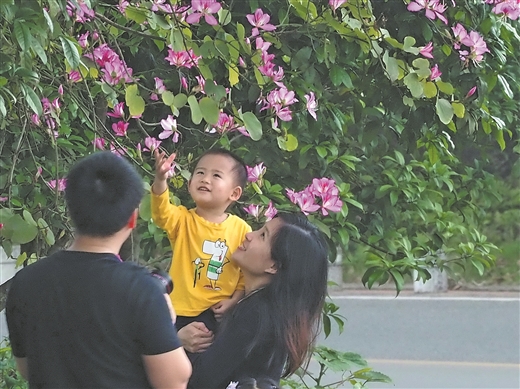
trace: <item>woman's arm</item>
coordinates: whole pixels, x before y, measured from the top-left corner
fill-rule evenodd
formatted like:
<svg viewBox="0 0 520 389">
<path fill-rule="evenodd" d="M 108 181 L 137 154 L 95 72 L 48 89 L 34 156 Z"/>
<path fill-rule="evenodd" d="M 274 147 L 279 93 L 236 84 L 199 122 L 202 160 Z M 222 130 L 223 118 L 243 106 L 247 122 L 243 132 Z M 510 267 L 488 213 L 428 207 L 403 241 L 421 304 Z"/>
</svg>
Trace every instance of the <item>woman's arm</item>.
<svg viewBox="0 0 520 389">
<path fill-rule="evenodd" d="M 190 356 L 193 368 L 193 372 L 189 383 L 189 387 L 196 388 L 203 388 L 208 389 L 225 387 L 234 377 L 231 375 L 245 362 L 247 355 L 247 351 L 259 329 L 258 324 L 259 321 L 254 309 L 246 309 L 229 319 L 222 331 L 216 337 L 214 342 L 205 352 L 198 354 L 194 354 Z"/>
</svg>

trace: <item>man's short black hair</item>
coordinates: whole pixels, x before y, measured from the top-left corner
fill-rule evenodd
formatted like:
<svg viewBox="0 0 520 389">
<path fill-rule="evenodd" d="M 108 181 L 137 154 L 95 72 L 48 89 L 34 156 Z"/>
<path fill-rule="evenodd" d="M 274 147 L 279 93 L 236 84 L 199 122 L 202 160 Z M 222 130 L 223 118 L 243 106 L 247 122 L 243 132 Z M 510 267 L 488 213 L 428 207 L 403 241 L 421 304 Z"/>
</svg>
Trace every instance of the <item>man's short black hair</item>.
<svg viewBox="0 0 520 389">
<path fill-rule="evenodd" d="M 219 155 L 226 156 L 234 160 L 234 166 L 232 170 L 236 178 L 236 182 L 243 190 L 247 183 L 248 174 L 245 162 L 236 154 L 226 149 L 220 148 L 214 148 L 206 151 L 201 155 L 197 161 L 197 165 L 204 156 L 209 155 Z"/>
<path fill-rule="evenodd" d="M 127 224 L 133 212 L 138 206 L 142 198 L 144 191 L 142 179 L 131 164 L 122 157 L 107 151 L 101 151 L 82 159 L 74 165 L 67 176 L 67 181 L 65 191 L 65 198 L 71 219 L 78 233 L 89 236 L 104 237 L 110 236 L 119 231 Z"/>
</svg>

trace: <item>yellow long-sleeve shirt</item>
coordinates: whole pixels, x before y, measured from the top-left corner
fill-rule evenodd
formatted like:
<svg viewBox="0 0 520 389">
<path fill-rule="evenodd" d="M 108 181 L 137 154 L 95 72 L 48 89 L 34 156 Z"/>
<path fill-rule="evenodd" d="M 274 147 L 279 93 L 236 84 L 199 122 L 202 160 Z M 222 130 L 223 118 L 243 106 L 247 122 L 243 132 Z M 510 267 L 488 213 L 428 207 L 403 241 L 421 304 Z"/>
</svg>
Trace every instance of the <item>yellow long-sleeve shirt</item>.
<svg viewBox="0 0 520 389">
<path fill-rule="evenodd" d="M 243 290 L 244 286 L 240 269 L 230 259 L 231 255 L 243 241 L 247 232 L 251 231 L 251 227 L 243 220 L 236 216 L 230 214 L 224 222 L 219 224 L 210 222 L 196 214 L 195 209 L 188 209 L 183 206 L 176 206 L 170 203 L 168 190 L 158 196 L 152 192 L 151 198 L 152 220 L 161 228 L 167 232 L 173 251 L 172 263 L 169 272 L 174 284 L 174 289 L 170 296 L 175 309 L 178 315 L 191 317 L 196 316 L 221 300 L 230 298 L 236 290 Z"/>
</svg>

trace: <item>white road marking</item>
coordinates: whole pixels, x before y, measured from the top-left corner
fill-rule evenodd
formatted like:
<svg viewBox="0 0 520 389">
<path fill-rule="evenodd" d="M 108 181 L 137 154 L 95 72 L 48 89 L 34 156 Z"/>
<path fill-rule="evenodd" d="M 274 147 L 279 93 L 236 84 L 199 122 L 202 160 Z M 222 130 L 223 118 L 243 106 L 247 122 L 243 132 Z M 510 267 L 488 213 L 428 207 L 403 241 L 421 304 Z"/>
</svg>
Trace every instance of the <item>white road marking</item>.
<svg viewBox="0 0 520 389">
<path fill-rule="evenodd" d="M 421 301 L 484 301 L 511 302 L 520 302 L 520 297 L 488 297 L 466 296 L 440 296 L 412 295 L 414 296 L 401 295 L 397 296 L 393 295 L 331 295 L 331 300 L 391 300 L 408 301 L 412 300 Z"/>
</svg>

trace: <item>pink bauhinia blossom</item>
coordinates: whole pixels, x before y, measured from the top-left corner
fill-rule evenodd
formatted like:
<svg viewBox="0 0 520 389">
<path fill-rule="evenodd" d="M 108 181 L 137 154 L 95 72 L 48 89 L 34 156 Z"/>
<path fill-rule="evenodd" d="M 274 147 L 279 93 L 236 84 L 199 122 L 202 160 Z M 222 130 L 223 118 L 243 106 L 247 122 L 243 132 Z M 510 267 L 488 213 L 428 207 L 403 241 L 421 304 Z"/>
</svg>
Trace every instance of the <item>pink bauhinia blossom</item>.
<svg viewBox="0 0 520 389">
<path fill-rule="evenodd" d="M 311 185 L 311 192 L 316 196 L 323 197 L 325 194 L 330 193 L 337 195 L 339 191 L 337 188 L 334 180 L 324 177 L 320 178 L 314 178 Z"/>
<path fill-rule="evenodd" d="M 249 214 L 256 218 L 258 218 L 260 210 L 260 209 L 259 205 L 253 204 L 251 204 L 247 207 L 243 207 L 244 211 Z"/>
<path fill-rule="evenodd" d="M 181 86 L 186 90 L 188 90 L 188 83 L 186 77 L 182 76 L 181 75 L 180 80 Z"/>
<path fill-rule="evenodd" d="M 153 4 L 151 10 L 155 12 L 160 10 L 166 13 L 171 14 L 173 11 L 171 5 L 167 3 L 165 5 L 166 0 L 153 0 L 152 3 Z"/>
<path fill-rule="evenodd" d="M 175 51 L 171 49 L 171 46 L 167 46 L 169 47 L 168 52 L 168 56 L 164 58 L 170 63 L 170 65 L 178 67 L 178 68 L 183 67 L 190 68 L 194 66 L 198 66 L 198 62 L 201 57 L 195 55 L 192 49 L 190 49 L 187 51 Z"/>
<path fill-rule="evenodd" d="M 0 198 L 0 202 L 4 202 L 8 200 L 8 197 L 1 196 Z"/>
<path fill-rule="evenodd" d="M 129 1 L 125 0 L 119 0 L 118 6 L 117 7 L 119 11 L 123 14 L 125 14 L 126 8 L 130 5 Z"/>
<path fill-rule="evenodd" d="M 261 73 L 267 77 L 271 78 L 274 82 L 277 82 L 282 80 L 284 76 L 284 72 L 283 68 L 269 61 L 258 67 L 258 69 Z"/>
<path fill-rule="evenodd" d="M 109 148 L 112 153 L 117 155 L 119 156 L 123 156 L 128 153 L 126 148 L 123 147 L 119 145 L 117 145 L 112 141 L 111 140 Z"/>
<path fill-rule="evenodd" d="M 74 82 L 78 82 L 82 80 L 82 77 L 80 72 L 76 70 L 71 70 L 68 75 L 68 77 L 69 81 Z"/>
<path fill-rule="evenodd" d="M 310 91 L 308 95 L 306 93 L 303 97 L 307 100 L 306 107 L 309 113 L 314 119 L 314 120 L 318 120 L 317 119 L 316 111 L 318 107 L 317 101 L 315 100 L 315 96 L 314 92 Z"/>
<path fill-rule="evenodd" d="M 261 162 L 253 167 L 247 166 L 246 167 L 248 175 L 248 181 L 251 182 L 256 182 L 262 178 L 266 171 L 266 167 L 263 166 L 263 162 Z"/>
<path fill-rule="evenodd" d="M 125 104 L 124 102 L 120 102 L 115 105 L 113 109 L 113 112 L 108 112 L 107 115 L 108 116 L 116 118 L 124 118 L 124 110 Z"/>
<path fill-rule="evenodd" d="M 439 2 L 439 0 L 412 0 L 408 5 L 407 9 L 412 12 L 416 12 L 420 11 L 424 9 L 426 17 L 431 20 L 435 20 L 437 18 L 447 24 L 448 22 L 444 14 L 446 7 L 444 3 Z"/>
<path fill-rule="evenodd" d="M 457 23 L 453 28 L 452 26 L 452 30 L 454 34 L 455 41 L 453 44 L 454 48 L 458 50 L 459 48 L 460 50 L 460 44 L 462 40 L 466 39 L 466 38 L 468 34 L 465 28 L 459 23 Z"/>
<path fill-rule="evenodd" d="M 155 85 L 155 90 L 160 94 L 164 93 L 166 90 L 166 88 L 162 79 L 158 77 L 154 77 Z"/>
<path fill-rule="evenodd" d="M 470 97 L 476 92 L 477 88 L 477 86 L 475 86 L 471 88 L 468 92 L 465 97 L 466 99 Z"/>
<path fill-rule="evenodd" d="M 434 58 L 432 53 L 433 49 L 433 42 L 429 42 L 426 46 L 420 48 L 419 53 L 424 57 L 433 59 Z"/>
<path fill-rule="evenodd" d="M 143 151 L 148 151 L 152 152 L 159 147 L 162 142 L 152 137 L 146 137 L 144 140 L 145 148 L 144 146 Z"/>
<path fill-rule="evenodd" d="M 259 29 L 266 31 L 274 31 L 277 27 L 269 23 L 270 19 L 270 15 L 263 13 L 262 9 L 258 8 L 253 14 L 247 14 L 246 17 L 250 24 L 254 27 L 252 30 L 252 37 L 256 37 L 259 33 Z"/>
<path fill-rule="evenodd" d="M 478 62 L 482 61 L 484 53 L 489 52 L 489 50 L 486 43 L 482 37 L 477 31 L 472 31 L 460 42 L 470 48 L 470 52 L 467 58 L 473 60 L 474 62 Z"/>
<path fill-rule="evenodd" d="M 52 180 L 46 182 L 46 183 L 51 189 L 56 190 L 60 192 L 65 190 L 66 186 L 66 179 L 62 178 L 64 179 Z"/>
<path fill-rule="evenodd" d="M 272 201 L 270 201 L 268 205 L 268 207 L 264 214 L 266 218 L 266 221 L 273 219 L 278 212 L 278 211 L 274 206 Z"/>
<path fill-rule="evenodd" d="M 88 46 L 88 37 L 90 33 L 89 31 L 88 31 L 83 34 L 79 36 L 78 41 L 78 45 L 79 43 L 80 47 L 85 48 Z"/>
<path fill-rule="evenodd" d="M 34 113 L 33 115 L 32 113 L 31 119 L 32 123 L 37 126 L 39 126 L 41 125 L 40 116 L 39 118 L 38 114 Z"/>
<path fill-rule="evenodd" d="M 321 211 L 323 216 L 327 216 L 328 215 L 328 211 L 335 212 L 339 212 L 341 209 L 343 204 L 339 197 L 334 195 L 330 193 L 326 193 L 324 197 L 322 197 L 322 206 Z"/>
<path fill-rule="evenodd" d="M 160 140 L 161 139 L 163 140 L 173 135 L 172 140 L 175 143 L 177 143 L 179 138 L 179 134 L 177 131 L 177 122 L 175 118 L 171 115 L 167 115 L 169 116 L 165 119 L 162 119 L 160 123 L 163 130 L 158 136 Z"/>
<path fill-rule="evenodd" d="M 67 13 L 70 17 L 75 16 L 75 21 L 80 23 L 84 23 L 92 20 L 95 16 L 95 12 L 91 9 L 87 5 L 84 0 L 76 0 L 73 2 L 69 0 L 66 7 Z"/>
<path fill-rule="evenodd" d="M 348 1 L 346 0 L 329 0 L 329 5 L 332 9 L 334 11 L 342 5 Z"/>
<path fill-rule="evenodd" d="M 95 137 L 92 143 L 96 149 L 103 150 L 105 149 L 106 141 L 104 138 Z"/>
<path fill-rule="evenodd" d="M 513 20 L 517 20 L 520 16 L 520 0 L 486 0 L 485 2 L 489 4 L 493 4 L 495 5 L 492 10 L 492 12 L 498 15 L 503 15 Z"/>
<path fill-rule="evenodd" d="M 63 86 L 64 85 L 60 84 L 57 91 L 59 92 L 57 93 L 61 96 L 63 96 L 64 92 Z"/>
<path fill-rule="evenodd" d="M 439 78 L 442 74 L 442 73 L 439 69 L 437 64 L 435 64 L 431 69 L 430 80 L 433 81 Z"/>
<path fill-rule="evenodd" d="M 213 26 L 218 24 L 218 22 L 212 14 L 217 13 L 221 9 L 221 5 L 218 1 L 214 0 L 192 0 L 191 5 L 194 12 L 187 16 L 185 20 L 187 24 L 199 23 L 202 16 L 204 16 L 206 23 Z"/>
<path fill-rule="evenodd" d="M 315 202 L 315 198 L 309 189 L 309 187 L 300 192 L 296 194 L 296 203 L 304 214 L 307 215 L 312 212 L 314 212 L 320 209 L 320 205 Z"/>
<path fill-rule="evenodd" d="M 122 137 L 126 136 L 127 131 L 129 124 L 129 123 L 122 121 L 118 121 L 117 123 L 113 123 L 112 125 L 112 129 L 114 132 L 116 136 L 118 136 Z"/>
</svg>

